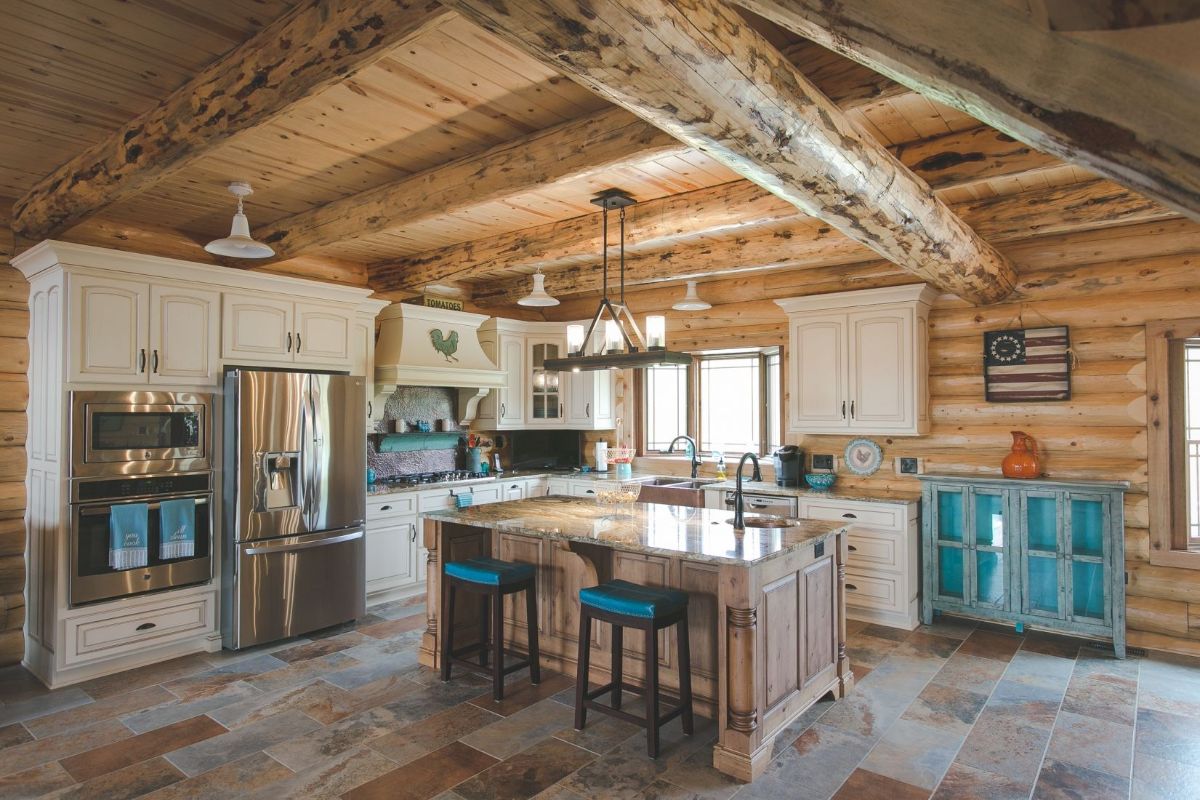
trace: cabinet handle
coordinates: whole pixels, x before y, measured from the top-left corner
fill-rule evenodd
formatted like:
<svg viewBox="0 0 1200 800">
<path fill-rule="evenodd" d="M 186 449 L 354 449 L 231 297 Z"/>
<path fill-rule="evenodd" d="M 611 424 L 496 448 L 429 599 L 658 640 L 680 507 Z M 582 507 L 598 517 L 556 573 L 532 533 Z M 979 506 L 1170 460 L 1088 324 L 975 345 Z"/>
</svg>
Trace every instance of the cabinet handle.
<svg viewBox="0 0 1200 800">
<path fill-rule="evenodd" d="M 156 623 L 146 622 L 136 627 L 136 631 L 144 631 L 152 629 L 156 627 Z"/>
<path fill-rule="evenodd" d="M 841 408 L 841 415 L 844 420 L 846 417 L 846 401 L 842 401 Z"/>
<path fill-rule="evenodd" d="M 515 484 L 510 486 L 510 490 L 515 490 L 519 489 L 519 486 Z"/>
<path fill-rule="evenodd" d="M 288 331 L 287 336 L 287 352 L 291 353 L 292 349 L 292 333 Z"/>
<path fill-rule="evenodd" d="M 417 534 L 416 524 L 410 524 L 411 530 L 411 535 L 410 542 L 415 543 Z"/>
<path fill-rule="evenodd" d="M 388 511 L 392 509 L 392 505 L 385 505 L 380 507 L 379 511 Z"/>
<path fill-rule="evenodd" d="M 154 349 L 152 352 L 152 371 L 156 374 L 158 373 L 159 365 L 159 360 L 158 349 Z"/>
<path fill-rule="evenodd" d="M 139 361 L 138 372 L 144 373 L 146 366 L 146 350 L 143 348 L 139 350 Z"/>
<path fill-rule="evenodd" d="M 372 401 L 368 401 L 368 418 L 372 417 L 373 415 L 373 403 Z"/>
<path fill-rule="evenodd" d="M 850 413 L 852 420 L 855 416 L 855 401 L 851 401 L 850 406 Z"/>
<path fill-rule="evenodd" d="M 590 489 L 589 489 L 585 491 L 588 494 L 595 494 L 595 491 Z"/>
<path fill-rule="evenodd" d="M 846 583 L 845 588 L 850 591 L 857 591 L 858 587 L 855 585 L 850 583 Z"/>
<path fill-rule="evenodd" d="M 848 519 L 857 519 L 856 515 L 848 512 L 843 514 L 842 517 Z"/>
<path fill-rule="evenodd" d="M 585 416 L 590 418 L 590 402 L 585 405 Z"/>
<path fill-rule="evenodd" d="M 559 406 L 559 411 L 558 418 L 562 418 L 563 416 L 563 405 L 560 401 Z"/>
<path fill-rule="evenodd" d="M 857 552 L 857 548 L 856 547 L 852 545 L 848 545 L 848 551 L 851 552 Z"/>
<path fill-rule="evenodd" d="M 301 336 L 298 331 L 296 334 L 296 352 L 299 354 L 301 350 Z"/>
<path fill-rule="evenodd" d="M 500 416 L 505 418 L 506 414 L 506 407 L 504 403 L 501 403 L 500 408 Z"/>
</svg>

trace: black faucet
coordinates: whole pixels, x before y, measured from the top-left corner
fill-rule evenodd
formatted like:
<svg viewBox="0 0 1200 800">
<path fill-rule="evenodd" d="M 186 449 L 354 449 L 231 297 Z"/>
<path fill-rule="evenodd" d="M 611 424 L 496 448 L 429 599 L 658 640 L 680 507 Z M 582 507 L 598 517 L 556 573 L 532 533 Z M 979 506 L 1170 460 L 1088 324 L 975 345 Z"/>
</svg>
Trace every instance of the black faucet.
<svg viewBox="0 0 1200 800">
<path fill-rule="evenodd" d="M 759 463 L 757 455 L 751 452 L 745 452 L 740 460 L 736 472 L 736 487 L 734 495 L 734 513 L 733 526 L 735 530 L 744 530 L 743 468 L 747 459 L 752 460 L 754 467 L 751 481 L 762 481 Z"/>
<path fill-rule="evenodd" d="M 691 467 L 691 478 L 695 480 L 698 476 L 698 470 L 702 462 L 696 441 L 691 437 L 687 435 L 679 435 L 672 440 L 667 449 L 668 454 L 672 453 L 675 443 L 681 440 L 685 441 L 690 445 L 692 454 Z"/>
</svg>

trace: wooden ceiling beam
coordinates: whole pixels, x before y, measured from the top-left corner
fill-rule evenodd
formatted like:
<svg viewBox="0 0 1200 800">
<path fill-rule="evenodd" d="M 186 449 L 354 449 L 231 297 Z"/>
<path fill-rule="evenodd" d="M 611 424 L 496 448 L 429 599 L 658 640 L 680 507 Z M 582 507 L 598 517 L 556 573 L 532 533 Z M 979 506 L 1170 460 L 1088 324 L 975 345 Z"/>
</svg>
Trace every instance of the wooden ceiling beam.
<svg viewBox="0 0 1200 800">
<path fill-rule="evenodd" d="M 42 178 L 15 205 L 12 227 L 20 236 L 35 240 L 51 236 L 72 226 L 105 207 L 149 187 L 201 157 L 234 134 L 258 126 L 387 54 L 390 50 L 444 20 L 449 12 L 432 0 L 308 0 L 200 72 L 157 105 Z"/>
<path fill-rule="evenodd" d="M 1145 47 L 1145 36 L 1130 38 L 1120 32 L 1096 36 L 1055 31 L 1025 4 L 1001 0 L 977 0 L 966 7 L 940 3 L 913 3 L 906 0 L 873 0 L 869 3 L 830 3 L 823 0 L 734 0 L 738 5 L 881 72 L 938 101 L 960 109 L 1034 147 L 1078 164 L 1200 220 L 1200 84 L 1195 80 L 1196 49 L 1200 20 L 1156 27 L 1153 47 Z"/>
<path fill-rule="evenodd" d="M 664 250 L 626 255 L 626 285 L 633 286 L 758 271 L 857 263 L 876 259 L 875 254 L 822 222 L 799 217 L 793 222 L 724 238 Z M 989 241 L 1001 243 L 1037 236 L 1089 230 L 1177 217 L 1177 213 L 1109 181 L 1098 181 L 1039 190 L 1008 196 L 954 204 L 951 209 Z M 546 274 L 546 291 L 559 298 L 600 291 L 601 275 L 591 262 Z M 481 306 L 501 306 L 511 304 L 529 291 L 527 275 L 480 285 L 472 299 Z"/>
<path fill-rule="evenodd" d="M 717 0 L 623 0 L 597 0 L 584 6 L 570 0 L 555 0 L 502 4 L 479 0 L 448 0 L 447 5 L 512 44 L 718 161 L 930 283 L 976 303 L 996 302 L 1011 292 L 1014 276 L 1011 264 L 952 213 L 930 190 L 879 143 L 870 139 L 741 16 Z"/>
<path fill-rule="evenodd" d="M 601 238 L 597 213 L 441 248 L 369 267 L 371 283 L 379 289 L 417 291 L 432 283 L 469 279 L 495 271 L 520 267 L 552 270 L 582 259 L 594 260 L 600 250 Z M 797 218 L 800 214 L 795 206 L 750 181 L 741 180 L 644 202 L 628 209 L 626 247 L 632 249 L 680 244 L 697 236 L 726 235 L 742 227 L 759 226 Z M 1058 159 L 1045 155 L 985 126 L 978 127 L 892 148 L 898 159 L 937 191 L 963 186 L 989 179 L 1024 174 L 1062 165 Z"/>
</svg>

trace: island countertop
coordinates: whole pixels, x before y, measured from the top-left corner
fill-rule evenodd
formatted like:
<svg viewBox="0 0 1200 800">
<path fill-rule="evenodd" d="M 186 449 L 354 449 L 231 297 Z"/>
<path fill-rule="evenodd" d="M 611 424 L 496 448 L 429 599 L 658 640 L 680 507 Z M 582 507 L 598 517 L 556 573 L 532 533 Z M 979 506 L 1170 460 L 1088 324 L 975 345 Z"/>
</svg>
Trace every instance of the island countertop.
<svg viewBox="0 0 1200 800">
<path fill-rule="evenodd" d="M 559 540 L 598 544 L 624 551 L 673 556 L 687 560 L 719 564 L 750 565 L 770 560 L 823 540 L 847 528 L 846 524 L 830 521 L 798 520 L 796 526 L 783 529 L 763 529 L 747 528 L 744 534 L 733 529 L 730 511 L 641 503 L 614 505 L 602 504 L 593 499 L 550 496 L 429 513 L 422 516 L 429 520 Z"/>
</svg>

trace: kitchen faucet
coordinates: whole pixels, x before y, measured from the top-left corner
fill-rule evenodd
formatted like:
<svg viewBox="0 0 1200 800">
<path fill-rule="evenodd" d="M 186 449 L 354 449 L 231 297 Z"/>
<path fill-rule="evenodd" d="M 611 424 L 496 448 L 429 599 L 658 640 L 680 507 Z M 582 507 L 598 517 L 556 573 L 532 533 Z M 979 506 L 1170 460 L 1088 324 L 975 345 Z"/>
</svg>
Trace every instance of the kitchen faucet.
<svg viewBox="0 0 1200 800">
<path fill-rule="evenodd" d="M 753 461 L 754 468 L 751 481 L 762 481 L 758 457 L 752 452 L 745 452 L 741 458 L 736 473 L 736 487 L 734 495 L 734 513 L 733 526 L 735 530 L 744 530 L 743 468 L 745 463 L 748 458 Z"/>
<path fill-rule="evenodd" d="M 698 476 L 698 470 L 702 462 L 696 441 L 691 437 L 687 435 L 680 435 L 671 441 L 666 452 L 669 454 L 673 452 L 674 445 L 681 440 L 686 441 L 691 448 L 691 478 L 695 480 Z"/>
</svg>

